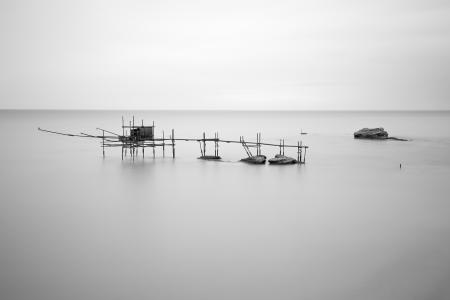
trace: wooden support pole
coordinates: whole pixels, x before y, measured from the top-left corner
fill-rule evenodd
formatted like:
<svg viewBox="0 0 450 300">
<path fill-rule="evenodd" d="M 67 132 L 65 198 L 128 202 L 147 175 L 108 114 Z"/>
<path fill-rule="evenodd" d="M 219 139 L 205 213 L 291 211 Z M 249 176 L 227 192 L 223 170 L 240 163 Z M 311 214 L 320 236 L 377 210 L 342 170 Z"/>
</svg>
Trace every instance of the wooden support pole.
<svg viewBox="0 0 450 300">
<path fill-rule="evenodd" d="M 127 154 L 127 143 L 125 139 L 122 141 L 122 146 L 124 149 L 124 155 L 126 158 Z M 128 134 L 126 133 L 128 132 L 124 131 L 124 137 Z"/>
<path fill-rule="evenodd" d="M 259 148 L 258 146 L 259 151 L 259 155 L 261 155 L 261 131 L 259 134 Z"/>
<path fill-rule="evenodd" d="M 103 156 L 104 158 L 105 156 L 105 139 L 104 130 L 101 132 L 103 132 L 102 139 Z"/>
<path fill-rule="evenodd" d="M 125 135 L 124 122 L 124 118 L 122 115 L 122 131 L 124 137 Z"/>
<path fill-rule="evenodd" d="M 285 152 L 285 142 L 283 138 L 283 157 L 285 154 L 284 150 Z"/>
<path fill-rule="evenodd" d="M 124 153 L 124 143 L 123 139 L 125 135 L 124 122 L 124 118 L 122 115 L 122 148 L 121 146 L 122 150 L 122 159 L 123 161 Z"/>
<path fill-rule="evenodd" d="M 172 146 L 173 158 L 175 158 L 175 146 L 174 129 L 172 129 Z"/>
<path fill-rule="evenodd" d="M 280 156 L 282 152 L 281 151 L 281 146 L 282 148 L 281 144 L 281 140 L 280 138 L 279 152 Z"/>
<path fill-rule="evenodd" d="M 145 157 L 145 141 L 143 141 L 142 144 L 142 156 L 144 160 Z M 144 122 L 142 118 L 141 122 L 142 130 L 144 130 Z"/>
<path fill-rule="evenodd" d="M 300 142 L 299 155 L 300 159 L 300 163 L 302 163 L 302 142 Z"/>
<path fill-rule="evenodd" d="M 201 155 L 201 156 L 205 156 L 203 154 L 202 145 L 201 147 L 201 143 L 199 140 L 199 144 Z"/>
<path fill-rule="evenodd" d="M 152 139 L 153 145 L 153 158 L 155 158 L 155 145 L 154 138 L 154 134 L 152 134 L 152 137 L 153 141 Z M 152 123 L 152 127 L 153 133 L 155 132 L 154 129 L 155 128 L 154 121 Z"/>
<path fill-rule="evenodd" d="M 216 140 L 217 148 L 217 156 L 219 156 L 219 134 L 217 131 L 217 142 Z"/>
<path fill-rule="evenodd" d="M 257 155 L 261 155 L 261 133 L 258 133 L 257 136 Z"/>
<path fill-rule="evenodd" d="M 261 133 L 259 133 L 258 136 L 258 150 L 260 156 L 261 154 Z"/>
<path fill-rule="evenodd" d="M 206 154 L 206 143 L 205 138 L 206 140 L 205 136 L 205 132 L 203 132 L 203 147 L 204 157 Z"/>
</svg>

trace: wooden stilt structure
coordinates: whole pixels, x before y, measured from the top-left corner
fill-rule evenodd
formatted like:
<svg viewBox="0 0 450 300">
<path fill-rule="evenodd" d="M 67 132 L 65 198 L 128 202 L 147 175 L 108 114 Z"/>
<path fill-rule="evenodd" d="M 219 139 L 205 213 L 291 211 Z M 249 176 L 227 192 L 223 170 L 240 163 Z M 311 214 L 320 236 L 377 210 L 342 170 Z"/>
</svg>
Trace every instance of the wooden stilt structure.
<svg viewBox="0 0 450 300">
<path fill-rule="evenodd" d="M 213 138 L 207 138 L 204 131 L 201 138 L 175 138 L 174 128 L 167 139 L 163 130 L 161 139 L 155 136 L 155 123 L 153 122 L 151 126 L 145 126 L 143 119 L 140 125 L 135 124 L 135 117 L 126 125 L 123 115 L 122 118 L 122 135 L 104 129 L 96 128 L 101 131 L 101 135 L 92 135 L 84 133 L 76 134 L 72 134 L 47 130 L 39 128 L 40 131 L 56 134 L 74 137 L 95 138 L 101 139 L 101 145 L 103 157 L 105 157 L 106 152 L 106 148 L 117 147 L 121 147 L 121 159 L 127 156 L 129 150 L 130 157 L 133 161 L 137 158 L 140 148 L 142 148 L 142 158 L 145 159 L 145 148 L 152 147 L 153 157 L 156 157 L 156 147 L 162 147 L 162 154 L 165 158 L 165 146 L 172 147 L 172 157 L 175 158 L 175 147 L 176 141 L 194 141 L 199 143 L 200 151 L 202 159 L 220 159 L 219 152 L 220 143 L 237 143 L 242 145 L 248 157 L 253 159 L 261 157 L 258 162 L 265 162 L 265 156 L 262 155 L 261 146 L 279 147 L 279 154 L 284 156 L 286 148 L 297 148 L 297 157 L 296 162 L 304 164 L 306 160 L 306 151 L 309 146 L 304 146 L 300 140 L 296 145 L 286 145 L 284 139 L 279 139 L 279 144 L 263 143 L 261 137 L 261 133 L 257 132 L 256 142 L 245 141 L 244 136 L 239 136 L 239 141 L 220 139 L 218 132 L 215 132 Z M 206 155 L 206 146 L 207 142 L 214 142 L 214 155 Z M 256 156 L 253 156 L 250 148 L 256 148 Z"/>
</svg>

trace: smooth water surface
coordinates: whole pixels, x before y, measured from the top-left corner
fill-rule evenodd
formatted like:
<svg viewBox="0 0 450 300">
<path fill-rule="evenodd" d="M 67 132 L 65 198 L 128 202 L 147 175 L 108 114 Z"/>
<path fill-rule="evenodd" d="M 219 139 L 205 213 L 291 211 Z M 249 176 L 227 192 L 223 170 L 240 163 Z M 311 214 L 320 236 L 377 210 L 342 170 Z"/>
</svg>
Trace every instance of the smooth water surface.
<svg viewBox="0 0 450 300">
<path fill-rule="evenodd" d="M 450 299 L 450 131 L 450 113 L 424 112 L 177 112 L 27 111 L 0 111 L 0 188 L 0 299 L 10 300 L 89 299 L 352 299 Z M 128 155 L 122 162 L 120 149 L 107 149 L 103 159 L 99 140 L 61 136 L 38 132 L 37 127 L 76 133 L 98 133 L 96 126 L 120 133 L 122 114 L 128 121 L 134 113 L 137 123 L 143 118 L 149 125 L 154 119 L 158 136 L 165 130 L 166 137 L 174 127 L 176 137 L 197 138 L 205 131 L 209 137 L 218 131 L 221 138 L 238 140 L 241 135 L 253 141 L 260 131 L 264 142 L 278 143 L 280 138 L 295 145 L 299 139 L 309 146 L 305 165 L 275 166 L 255 166 L 237 162 L 246 155 L 239 144 L 221 144 L 219 152 L 224 162 L 201 161 L 199 147 L 195 142 L 177 142 L 175 160 L 168 147 L 165 159 L 158 148 L 154 159 L 150 149 L 143 160 L 141 154 L 133 161 Z M 408 138 L 408 142 L 354 140 L 352 134 L 358 128 L 384 126 L 392 136 Z M 270 157 L 278 152 L 277 148 L 263 147 L 262 152 Z M 295 150 L 286 150 L 286 154 L 296 157 Z M 211 143 L 206 150 L 211 154 L 214 147 Z M 300 136 L 300 129 L 310 134 Z"/>
</svg>

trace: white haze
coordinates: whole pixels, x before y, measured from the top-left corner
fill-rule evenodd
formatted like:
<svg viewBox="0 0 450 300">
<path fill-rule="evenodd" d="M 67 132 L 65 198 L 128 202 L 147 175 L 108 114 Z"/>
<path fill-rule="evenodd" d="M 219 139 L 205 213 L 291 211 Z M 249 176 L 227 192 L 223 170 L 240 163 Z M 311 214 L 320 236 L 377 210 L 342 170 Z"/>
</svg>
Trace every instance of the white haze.
<svg viewBox="0 0 450 300">
<path fill-rule="evenodd" d="M 228 1 L 42 1 L 0 1 L 0 108 L 109 109 L 450 109 L 449 97 L 450 93 L 450 3 L 446 1 L 401 0 L 387 1 L 256 1 L 252 0 Z"/>
</svg>

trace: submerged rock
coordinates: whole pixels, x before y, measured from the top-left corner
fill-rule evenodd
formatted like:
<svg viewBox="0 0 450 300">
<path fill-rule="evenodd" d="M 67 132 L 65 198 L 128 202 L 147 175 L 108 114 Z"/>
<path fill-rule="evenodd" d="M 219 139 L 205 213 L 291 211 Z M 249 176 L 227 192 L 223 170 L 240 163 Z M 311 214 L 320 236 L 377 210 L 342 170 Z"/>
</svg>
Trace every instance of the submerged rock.
<svg viewBox="0 0 450 300">
<path fill-rule="evenodd" d="M 269 159 L 269 163 L 272 164 L 278 164 L 282 165 L 287 164 L 294 164 L 298 162 L 297 160 L 291 157 L 288 157 L 280 154 L 276 154 L 274 158 Z"/>
<path fill-rule="evenodd" d="M 374 128 L 370 129 L 368 128 L 364 128 L 359 130 L 354 133 L 354 138 L 369 139 L 388 139 L 388 132 L 384 130 L 385 129 L 381 127 L 379 128 Z"/>
<path fill-rule="evenodd" d="M 209 160 L 220 160 L 221 158 L 220 156 L 206 155 L 207 156 L 202 156 L 198 157 L 198 159 Z"/>
<path fill-rule="evenodd" d="M 266 156 L 262 155 L 255 155 L 257 156 L 253 156 L 241 159 L 242 162 L 244 162 L 252 164 L 265 164 L 266 160 Z"/>
</svg>

